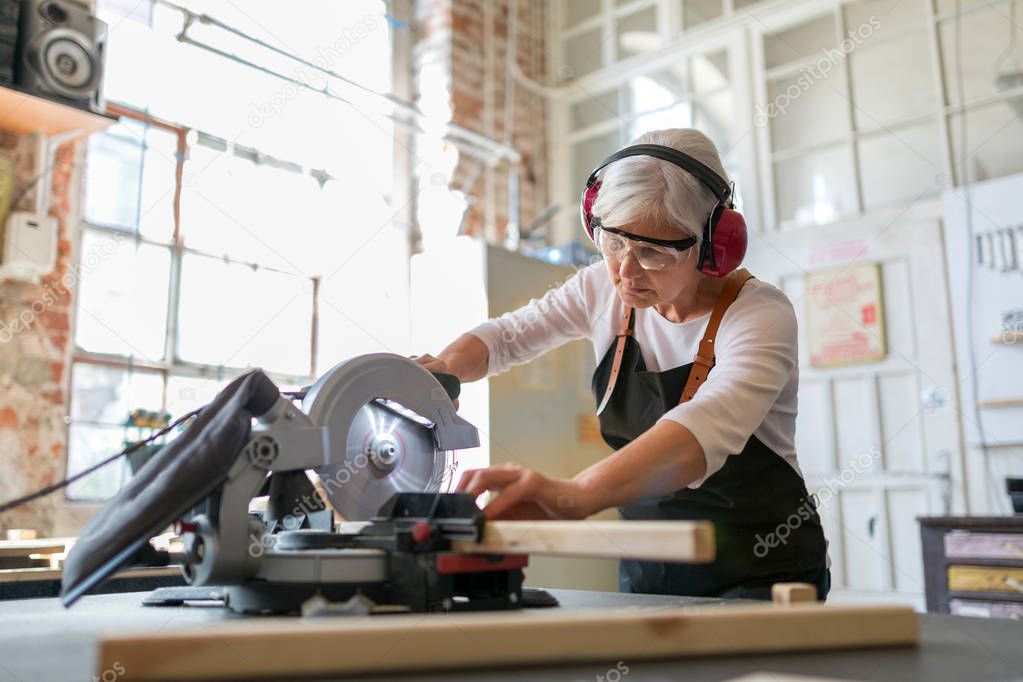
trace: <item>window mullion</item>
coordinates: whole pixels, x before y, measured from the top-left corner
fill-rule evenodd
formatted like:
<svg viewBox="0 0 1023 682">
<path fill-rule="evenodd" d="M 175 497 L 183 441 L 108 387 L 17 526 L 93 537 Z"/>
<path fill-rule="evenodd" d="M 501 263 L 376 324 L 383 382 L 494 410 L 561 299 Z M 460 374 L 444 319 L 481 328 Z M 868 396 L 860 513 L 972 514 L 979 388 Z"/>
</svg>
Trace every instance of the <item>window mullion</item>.
<svg viewBox="0 0 1023 682">
<path fill-rule="evenodd" d="M 173 213 L 175 222 L 171 250 L 171 256 L 165 346 L 165 359 L 171 367 L 178 362 L 178 330 L 182 264 L 184 249 L 184 242 L 180 217 L 180 204 L 184 162 L 188 151 L 184 130 L 178 130 L 178 149 L 175 174 L 175 191 Z"/>
<path fill-rule="evenodd" d="M 853 81 L 852 70 L 849 55 L 840 61 L 845 81 L 845 92 L 841 94 L 845 99 L 847 104 L 848 126 L 850 140 L 849 145 L 852 163 L 852 170 L 856 201 L 855 214 L 863 214 L 865 207 L 864 192 L 862 184 L 859 148 L 857 141 L 857 131 L 855 105 L 853 101 Z M 844 7 L 840 4 L 834 9 L 836 33 L 836 44 L 841 45 L 846 36 L 846 25 Z"/>
</svg>

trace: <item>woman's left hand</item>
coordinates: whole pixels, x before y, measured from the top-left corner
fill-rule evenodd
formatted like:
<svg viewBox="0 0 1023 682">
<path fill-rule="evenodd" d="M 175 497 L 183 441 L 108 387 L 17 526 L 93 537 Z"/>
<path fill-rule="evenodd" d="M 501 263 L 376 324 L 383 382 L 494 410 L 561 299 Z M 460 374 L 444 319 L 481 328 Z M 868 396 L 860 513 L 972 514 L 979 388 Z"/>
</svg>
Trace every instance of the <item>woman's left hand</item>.
<svg viewBox="0 0 1023 682">
<path fill-rule="evenodd" d="M 468 492 L 475 498 L 487 491 L 498 492 L 497 496 L 492 498 L 484 510 L 487 519 L 527 520 L 540 519 L 584 519 L 591 513 L 588 504 L 588 492 L 581 483 L 573 479 L 561 479 L 546 476 L 516 464 L 504 464 L 482 469 L 464 471 L 455 492 Z"/>
</svg>

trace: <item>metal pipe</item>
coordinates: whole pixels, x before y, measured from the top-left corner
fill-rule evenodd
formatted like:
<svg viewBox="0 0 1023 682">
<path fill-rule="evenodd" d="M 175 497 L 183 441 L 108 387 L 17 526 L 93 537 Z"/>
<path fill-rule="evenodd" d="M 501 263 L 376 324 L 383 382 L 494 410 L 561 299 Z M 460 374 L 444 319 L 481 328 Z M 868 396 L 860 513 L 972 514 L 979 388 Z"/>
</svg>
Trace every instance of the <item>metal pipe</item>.
<svg viewBox="0 0 1023 682">
<path fill-rule="evenodd" d="M 505 128 L 504 143 L 509 146 L 513 144 L 514 136 L 516 104 L 515 99 L 516 94 L 514 73 L 517 66 L 517 0 L 509 0 L 508 13 L 508 28 L 506 36 L 505 89 Z M 519 184 L 520 178 L 519 169 L 513 166 L 508 169 L 508 211 L 505 235 L 505 246 L 512 250 L 518 250 L 520 238 L 520 189 Z"/>
<path fill-rule="evenodd" d="M 325 88 L 321 90 L 310 86 L 302 82 L 235 56 L 191 38 L 186 35 L 193 22 L 196 18 L 202 23 L 219 28 L 310 68 L 332 77 L 352 87 L 383 100 L 387 103 L 396 107 L 418 121 L 432 121 L 429 117 L 412 104 L 387 93 L 380 92 L 351 80 L 329 69 L 322 68 L 311 62 L 247 34 L 206 14 L 198 14 L 169 0 L 152 0 L 182 13 L 185 18 L 179 40 L 230 58 L 234 61 L 257 69 L 263 72 L 335 98 L 348 104 L 355 106 L 352 102 L 330 92 Z M 491 151 L 493 156 L 505 159 L 514 164 L 521 164 L 521 156 L 516 149 L 491 139 L 452 122 L 438 122 L 445 134 L 457 137 Z M 393 120 L 400 120 L 391 116 L 385 115 Z"/>
<path fill-rule="evenodd" d="M 179 41 L 210 52 L 224 58 L 235 62 L 338 101 L 358 109 L 355 103 L 326 89 L 315 88 L 302 81 L 250 62 L 213 46 L 185 35 L 179 35 Z M 494 154 L 483 154 L 482 145 L 468 146 L 473 140 L 457 140 L 451 140 L 459 149 L 469 155 L 491 163 L 494 158 Z M 381 114 L 382 117 L 396 124 L 420 134 L 426 134 L 425 130 L 417 124 L 398 117 L 392 114 Z M 450 126 L 444 125 L 440 132 L 445 135 L 454 130 L 449 130 Z M 512 163 L 517 164 L 521 162 L 516 151 L 516 159 L 507 159 Z M 489 139 L 477 136 L 485 140 Z"/>
</svg>

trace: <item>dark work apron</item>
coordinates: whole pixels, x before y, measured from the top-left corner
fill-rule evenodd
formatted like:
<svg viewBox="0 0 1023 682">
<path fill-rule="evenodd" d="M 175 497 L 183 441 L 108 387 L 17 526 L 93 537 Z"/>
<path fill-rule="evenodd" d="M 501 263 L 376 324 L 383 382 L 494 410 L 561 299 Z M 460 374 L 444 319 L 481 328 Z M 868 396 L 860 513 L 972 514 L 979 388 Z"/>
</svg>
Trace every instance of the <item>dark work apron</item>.
<svg viewBox="0 0 1023 682">
<path fill-rule="evenodd" d="M 818 585 L 818 597 L 823 600 L 829 588 L 830 576 L 825 566 L 826 546 L 819 516 L 803 481 L 790 464 L 752 435 L 741 452 L 727 457 L 725 465 L 696 489 L 685 488 L 661 497 L 645 499 L 620 508 L 622 520 L 709 520 L 715 524 L 716 560 L 709 564 L 684 564 L 623 560 L 619 563 L 619 588 L 624 592 L 770 599 L 770 586 L 776 582 L 807 582 Z M 599 417 L 602 437 L 616 451 L 652 427 L 659 418 L 678 404 L 693 363 L 660 372 L 647 371 L 635 335 L 628 335 L 625 344 L 619 376 L 610 399 Z M 593 375 L 592 386 L 598 406 L 607 388 L 617 342 L 615 338 Z M 634 311 L 628 325 L 631 331 L 635 325 Z"/>
</svg>

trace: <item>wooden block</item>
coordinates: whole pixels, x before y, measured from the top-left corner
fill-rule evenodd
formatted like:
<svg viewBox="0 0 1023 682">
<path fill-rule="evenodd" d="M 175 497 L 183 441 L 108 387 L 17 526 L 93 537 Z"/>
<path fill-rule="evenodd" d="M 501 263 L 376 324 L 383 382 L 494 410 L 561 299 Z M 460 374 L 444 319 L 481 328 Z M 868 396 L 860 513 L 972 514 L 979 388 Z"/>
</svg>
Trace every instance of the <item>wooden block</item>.
<svg viewBox="0 0 1023 682">
<path fill-rule="evenodd" d="M 817 589 L 814 585 L 807 583 L 797 583 L 776 583 L 772 585 L 772 602 L 776 604 L 781 604 L 786 605 L 794 603 L 807 602 L 817 602 Z"/>
<path fill-rule="evenodd" d="M 587 521 L 502 521 L 486 522 L 482 542 L 457 541 L 452 543 L 454 551 L 469 553 L 501 553 L 621 558 L 688 563 L 709 563 L 715 559 L 714 528 L 709 521 Z"/>
<path fill-rule="evenodd" d="M 821 604 L 796 604 L 783 609 L 768 604 L 748 606 L 718 606 L 640 611 L 604 610 L 553 612 L 548 610 L 490 613 L 423 614 L 379 617 L 306 619 L 271 617 L 229 622 L 207 623 L 176 631 L 165 628 L 102 637 L 96 670 L 103 671 L 118 663 L 123 669 L 122 681 L 139 680 L 255 679 L 395 673 L 432 670 L 496 668 L 603 661 L 807 651 L 915 645 L 918 639 L 918 617 L 909 606 L 825 606 Z"/>
</svg>

